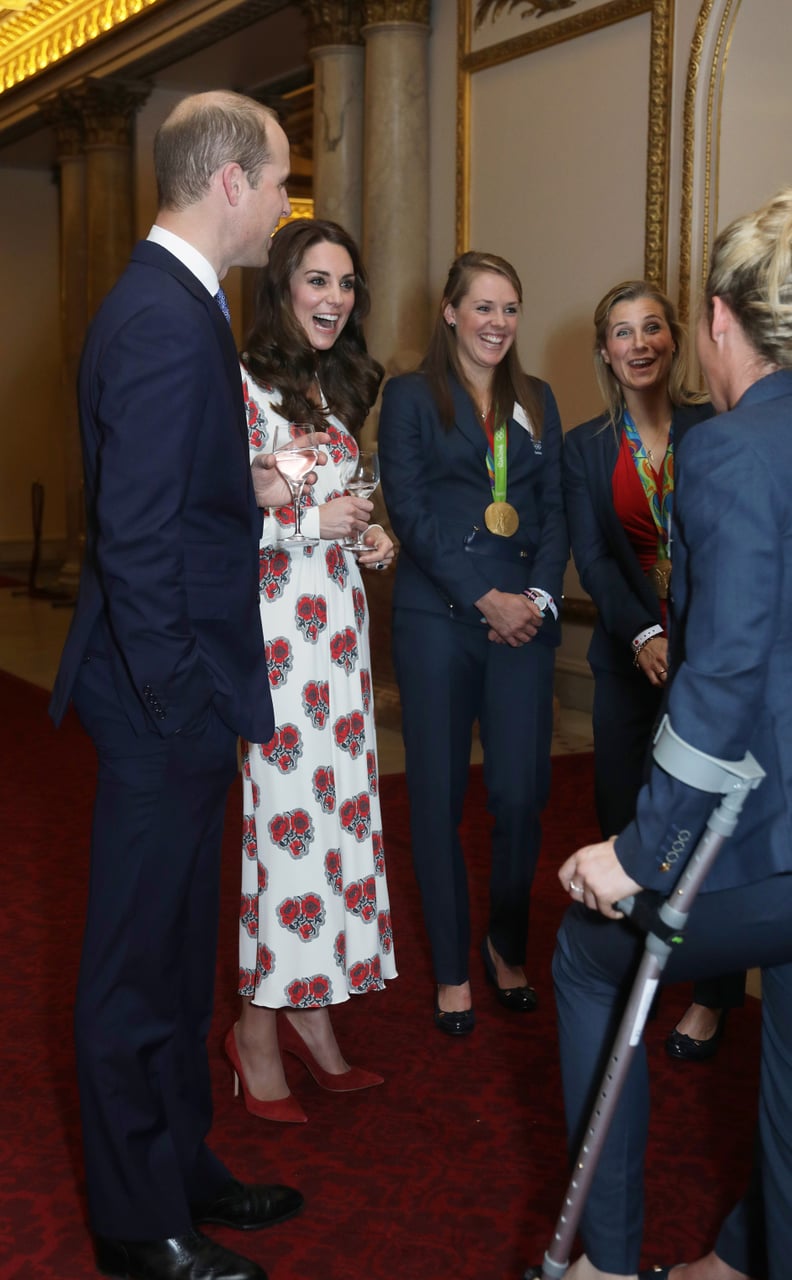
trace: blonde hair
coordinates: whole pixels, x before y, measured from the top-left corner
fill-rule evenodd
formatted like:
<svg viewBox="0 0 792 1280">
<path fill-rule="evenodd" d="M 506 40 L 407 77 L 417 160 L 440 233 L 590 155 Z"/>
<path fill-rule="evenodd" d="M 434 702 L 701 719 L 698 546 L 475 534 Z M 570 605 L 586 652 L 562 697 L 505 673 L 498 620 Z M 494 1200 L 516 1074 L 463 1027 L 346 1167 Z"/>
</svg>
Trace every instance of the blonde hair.
<svg viewBox="0 0 792 1280">
<path fill-rule="evenodd" d="M 705 300 L 711 315 L 713 297 L 718 296 L 729 306 L 751 344 L 764 359 L 779 367 L 792 367 L 792 186 L 780 191 L 762 207 L 733 221 L 715 240 L 705 288 Z"/>
<path fill-rule="evenodd" d="M 629 280 L 613 286 L 598 303 L 594 313 L 595 337 L 593 351 L 594 368 L 598 384 L 605 403 L 610 424 L 615 428 L 622 418 L 625 407 L 623 390 L 610 365 L 606 363 L 601 350 L 606 346 L 608 323 L 612 311 L 619 303 L 636 301 L 645 297 L 658 304 L 671 332 L 675 347 L 672 358 L 668 384 L 669 397 L 674 405 L 698 403 L 705 399 L 704 395 L 690 391 L 686 385 L 688 363 L 687 358 L 687 338 L 685 328 L 678 319 L 673 303 L 665 294 L 645 280 Z"/>
</svg>

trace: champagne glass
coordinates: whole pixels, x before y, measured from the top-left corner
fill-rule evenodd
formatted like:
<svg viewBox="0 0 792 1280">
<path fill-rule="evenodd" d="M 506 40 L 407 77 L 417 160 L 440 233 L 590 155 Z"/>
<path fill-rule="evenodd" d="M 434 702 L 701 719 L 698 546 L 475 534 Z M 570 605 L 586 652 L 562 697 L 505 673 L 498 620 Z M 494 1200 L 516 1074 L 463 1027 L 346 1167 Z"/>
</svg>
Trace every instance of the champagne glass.
<svg viewBox="0 0 792 1280">
<path fill-rule="evenodd" d="M 378 454 L 376 450 L 361 450 L 358 455 L 357 461 L 346 482 L 346 491 L 356 497 L 368 498 L 375 492 L 380 480 L 380 471 Z M 370 546 L 363 541 L 366 529 L 360 535 L 351 537 L 344 540 L 343 545 L 345 549 L 355 552 L 370 550 Z"/>
<path fill-rule="evenodd" d="M 316 464 L 319 450 L 313 425 L 305 423 L 278 423 L 275 428 L 273 443 L 273 451 L 276 457 L 276 468 L 288 484 L 293 503 L 295 519 L 295 531 L 281 544 L 290 547 L 310 547 L 317 544 L 318 539 L 305 536 L 301 530 L 301 502 L 306 476 Z"/>
</svg>

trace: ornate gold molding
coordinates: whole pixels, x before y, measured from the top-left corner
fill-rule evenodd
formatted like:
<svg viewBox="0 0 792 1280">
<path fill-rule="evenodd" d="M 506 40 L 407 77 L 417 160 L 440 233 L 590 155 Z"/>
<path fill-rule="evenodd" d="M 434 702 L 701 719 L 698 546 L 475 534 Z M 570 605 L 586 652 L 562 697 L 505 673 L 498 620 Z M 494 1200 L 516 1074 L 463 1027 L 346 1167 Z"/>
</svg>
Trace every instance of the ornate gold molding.
<svg viewBox="0 0 792 1280">
<path fill-rule="evenodd" d="M 649 81 L 649 112 L 645 220 L 645 275 L 665 288 L 667 245 L 673 11 L 673 0 L 613 0 L 582 13 L 572 15 L 539 29 L 471 52 L 470 0 L 458 0 L 458 61 L 456 251 L 461 252 L 469 246 L 470 77 L 477 72 L 645 13 L 651 13 Z"/>
<path fill-rule="evenodd" d="M 429 26 L 430 20 L 430 0 L 363 0 L 363 25 L 368 26 L 389 23 L 414 23 Z"/>
<path fill-rule="evenodd" d="M 308 21 L 309 27 L 309 48 L 314 49 L 329 45 L 359 45 L 363 43 L 361 32 L 363 17 L 361 0 L 301 0 L 301 7 Z"/>
<path fill-rule="evenodd" d="M 704 33 L 716 0 L 702 0 L 692 40 L 687 72 L 683 112 L 683 129 L 681 185 L 679 280 L 678 301 L 678 311 L 681 322 L 687 324 L 690 314 L 693 189 L 695 172 L 695 110 L 699 76 L 704 45 Z"/>
<path fill-rule="evenodd" d="M 0 95 L 110 32 L 115 28 L 154 6 L 166 4 L 167 0 L 38 0 L 24 11 L 0 21 Z"/>
</svg>

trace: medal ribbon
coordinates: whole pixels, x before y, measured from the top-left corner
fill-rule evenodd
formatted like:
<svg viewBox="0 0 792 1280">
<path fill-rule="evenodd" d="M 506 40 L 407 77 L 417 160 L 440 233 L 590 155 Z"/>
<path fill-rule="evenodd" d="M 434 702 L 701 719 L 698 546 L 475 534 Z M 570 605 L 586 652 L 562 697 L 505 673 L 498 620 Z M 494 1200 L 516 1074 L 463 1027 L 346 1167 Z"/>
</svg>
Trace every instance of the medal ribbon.
<svg viewBox="0 0 792 1280">
<path fill-rule="evenodd" d="M 507 427 L 505 422 L 499 425 L 497 429 L 493 431 L 493 419 L 491 411 L 484 422 L 484 427 L 489 445 L 486 457 L 487 468 L 494 502 L 502 502 L 506 501 L 507 485 L 507 450 L 508 442 Z"/>
<path fill-rule="evenodd" d="M 631 449 L 634 462 L 646 496 L 658 535 L 657 552 L 658 560 L 668 559 L 668 543 L 670 532 L 673 502 L 674 473 L 673 450 L 673 430 L 669 435 L 669 442 L 659 479 L 647 455 L 634 422 L 625 408 L 623 416 L 624 427 Z"/>
</svg>

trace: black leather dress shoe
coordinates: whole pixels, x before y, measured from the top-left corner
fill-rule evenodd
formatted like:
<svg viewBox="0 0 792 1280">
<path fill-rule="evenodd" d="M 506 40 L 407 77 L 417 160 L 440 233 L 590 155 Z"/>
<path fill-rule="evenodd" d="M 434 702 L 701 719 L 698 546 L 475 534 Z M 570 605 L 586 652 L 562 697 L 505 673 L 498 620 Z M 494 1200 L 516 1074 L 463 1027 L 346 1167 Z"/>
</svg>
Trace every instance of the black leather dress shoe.
<svg viewBox="0 0 792 1280">
<path fill-rule="evenodd" d="M 671 1266 L 663 1267 L 657 1265 L 638 1272 L 638 1280 L 669 1280 Z"/>
<path fill-rule="evenodd" d="M 499 987 L 496 968 L 490 952 L 487 937 L 481 943 L 481 953 L 487 980 L 495 988 L 498 1001 L 509 1010 L 520 1012 L 531 1012 L 537 1008 L 538 1000 L 535 989 L 527 985 L 506 989 Z"/>
<path fill-rule="evenodd" d="M 232 1178 L 212 1201 L 192 1206 L 193 1220 L 197 1225 L 211 1223 L 241 1230 L 256 1230 L 285 1221 L 296 1214 L 303 1207 L 304 1199 L 301 1193 L 295 1189 L 280 1185 L 242 1184 Z"/>
<path fill-rule="evenodd" d="M 434 1022 L 439 1029 L 449 1035 L 458 1037 L 470 1034 L 475 1027 L 475 1014 L 473 1008 L 462 1011 L 444 1011 L 440 1009 L 439 1002 L 436 995 L 434 1013 Z"/>
<path fill-rule="evenodd" d="M 265 1271 L 255 1263 L 227 1249 L 198 1232 L 192 1231 L 179 1236 L 161 1240 L 140 1242 L 119 1240 L 100 1237 L 95 1237 L 95 1255 L 97 1268 L 103 1275 L 125 1280 L 268 1280 Z"/>
</svg>

